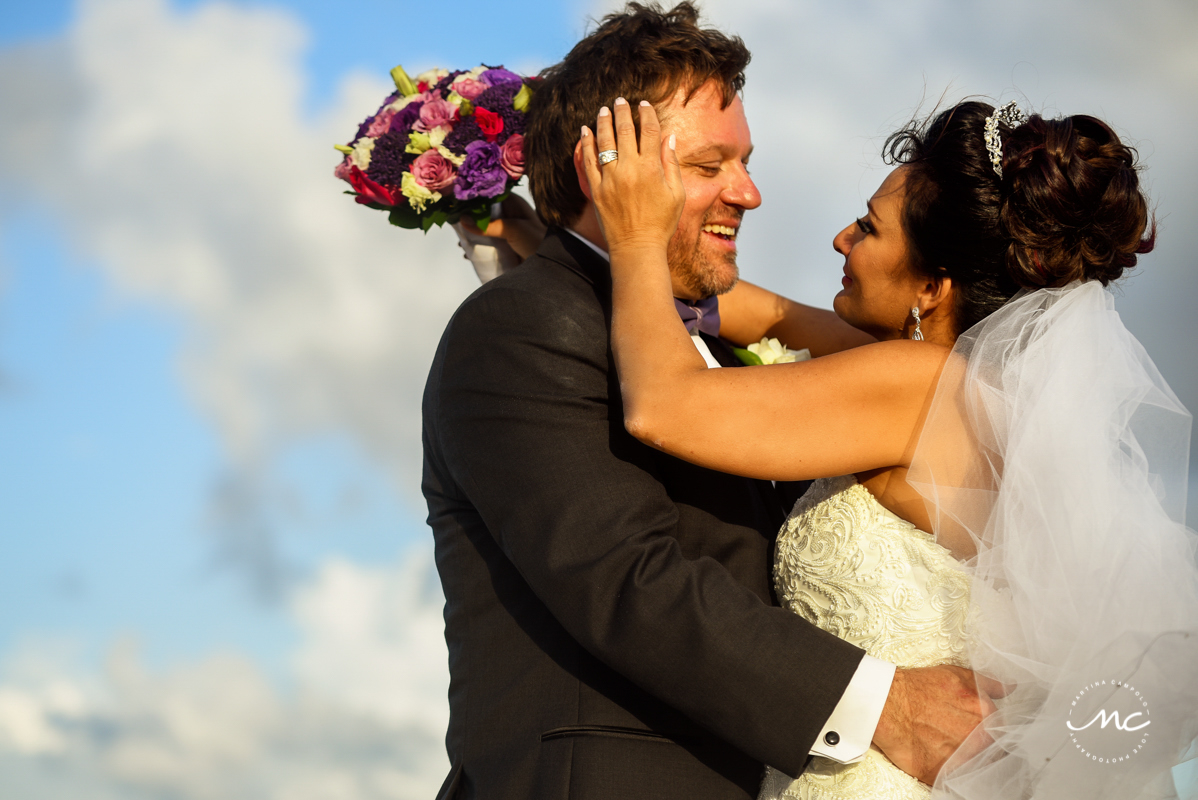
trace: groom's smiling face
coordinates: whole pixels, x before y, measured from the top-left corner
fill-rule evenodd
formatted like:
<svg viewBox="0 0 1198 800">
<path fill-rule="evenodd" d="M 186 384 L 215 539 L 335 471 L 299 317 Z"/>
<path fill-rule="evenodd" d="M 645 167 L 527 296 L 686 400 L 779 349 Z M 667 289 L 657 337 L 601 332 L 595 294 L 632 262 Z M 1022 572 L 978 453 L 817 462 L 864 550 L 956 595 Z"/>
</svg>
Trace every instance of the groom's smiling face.
<svg viewBox="0 0 1198 800">
<path fill-rule="evenodd" d="M 729 291 L 737 281 L 737 239 L 744 211 L 760 206 L 760 195 L 746 168 L 753 146 L 741 99 L 737 96 L 727 107 L 721 108 L 721 93 L 713 82 L 699 89 L 684 106 L 685 91 L 658 110 L 663 116 L 663 134 L 676 134 L 676 147 L 687 199 L 677 229 L 669 245 L 668 254 L 675 296 L 696 299 Z"/>
</svg>

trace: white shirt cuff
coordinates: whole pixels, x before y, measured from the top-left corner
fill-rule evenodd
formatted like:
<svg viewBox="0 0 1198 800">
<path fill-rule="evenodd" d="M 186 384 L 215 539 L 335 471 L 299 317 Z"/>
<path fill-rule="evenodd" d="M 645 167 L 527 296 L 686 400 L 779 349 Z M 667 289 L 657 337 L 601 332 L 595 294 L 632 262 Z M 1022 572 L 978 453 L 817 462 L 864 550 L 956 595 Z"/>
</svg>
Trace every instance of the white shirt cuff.
<svg viewBox="0 0 1198 800">
<path fill-rule="evenodd" d="M 841 764 L 853 763 L 862 759 L 870 747 L 895 674 L 896 666 L 866 654 L 863 658 L 845 691 L 811 749 L 809 754 L 827 758 Z"/>
</svg>

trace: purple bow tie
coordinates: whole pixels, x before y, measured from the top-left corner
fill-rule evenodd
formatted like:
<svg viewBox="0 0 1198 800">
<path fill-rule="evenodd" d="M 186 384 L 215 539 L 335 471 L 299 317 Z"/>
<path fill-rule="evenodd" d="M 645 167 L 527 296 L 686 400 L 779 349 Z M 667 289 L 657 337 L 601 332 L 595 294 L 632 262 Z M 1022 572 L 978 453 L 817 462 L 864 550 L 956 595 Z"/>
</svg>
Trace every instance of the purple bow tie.
<svg viewBox="0 0 1198 800">
<path fill-rule="evenodd" d="M 696 301 L 683 300 L 674 298 L 676 308 L 688 332 L 693 335 L 698 331 L 714 336 L 719 336 L 720 323 L 718 303 L 718 296 L 713 296 Z"/>
</svg>

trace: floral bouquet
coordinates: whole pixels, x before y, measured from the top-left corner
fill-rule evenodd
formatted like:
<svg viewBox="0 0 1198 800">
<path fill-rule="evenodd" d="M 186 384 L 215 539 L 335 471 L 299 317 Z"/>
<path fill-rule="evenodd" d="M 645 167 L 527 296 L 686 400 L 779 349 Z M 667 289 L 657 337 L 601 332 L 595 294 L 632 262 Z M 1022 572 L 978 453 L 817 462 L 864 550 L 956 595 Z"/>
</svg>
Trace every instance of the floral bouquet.
<svg viewBox="0 0 1198 800">
<path fill-rule="evenodd" d="M 505 199 L 524 174 L 524 141 L 525 115 L 531 96 L 531 82 L 501 67 L 480 66 L 469 71 L 428 70 L 412 80 L 399 65 L 391 73 L 397 89 L 375 114 L 364 120 L 350 144 L 334 146 L 345 155 L 333 174 L 349 183 L 358 203 L 389 212 L 390 223 L 405 228 L 420 228 L 426 232 L 434 225 L 454 224 L 467 215 L 484 231 L 491 218 L 491 206 Z"/>
</svg>

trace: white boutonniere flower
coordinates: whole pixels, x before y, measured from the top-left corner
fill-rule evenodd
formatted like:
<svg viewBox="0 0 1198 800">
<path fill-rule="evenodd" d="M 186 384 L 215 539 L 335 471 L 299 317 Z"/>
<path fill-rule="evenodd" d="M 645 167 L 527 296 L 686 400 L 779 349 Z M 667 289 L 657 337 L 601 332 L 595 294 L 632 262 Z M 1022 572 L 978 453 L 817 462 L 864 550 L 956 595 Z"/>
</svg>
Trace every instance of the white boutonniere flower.
<svg viewBox="0 0 1198 800">
<path fill-rule="evenodd" d="M 776 338 L 764 337 L 759 343 L 750 344 L 746 349 L 734 348 L 734 351 L 743 363 L 750 365 L 765 365 L 787 363 L 810 360 L 812 357 L 809 349 L 793 350 L 786 347 Z"/>
</svg>

